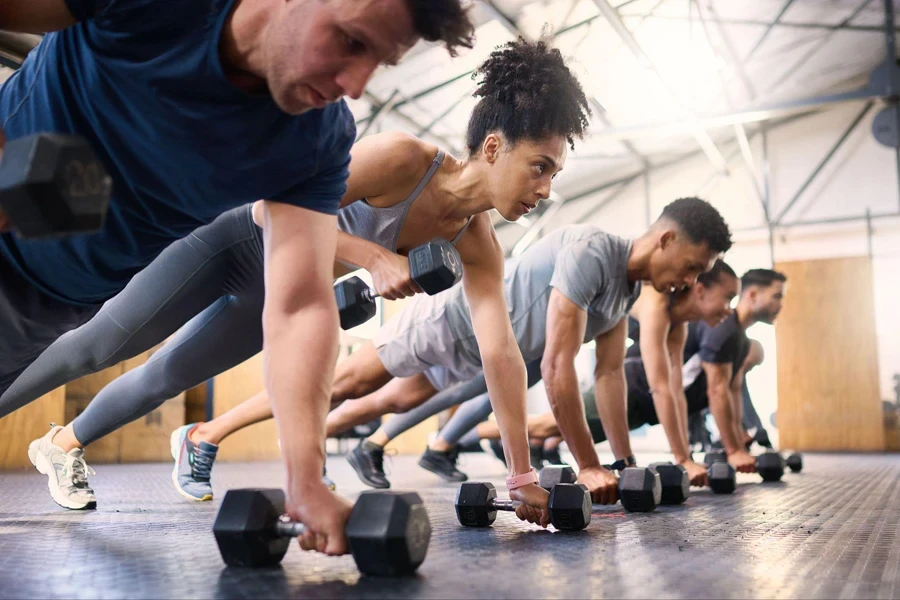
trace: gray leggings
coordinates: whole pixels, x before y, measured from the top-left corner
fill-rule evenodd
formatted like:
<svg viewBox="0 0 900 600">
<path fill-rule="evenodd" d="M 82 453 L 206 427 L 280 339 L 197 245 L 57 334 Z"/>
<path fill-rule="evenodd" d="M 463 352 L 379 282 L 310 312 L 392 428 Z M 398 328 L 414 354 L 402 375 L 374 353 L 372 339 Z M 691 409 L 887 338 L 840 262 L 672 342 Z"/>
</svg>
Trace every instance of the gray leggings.
<svg viewBox="0 0 900 600">
<path fill-rule="evenodd" d="M 430 417 L 454 406 L 462 404 L 441 431 L 440 438 L 454 446 L 463 435 L 487 418 L 492 411 L 485 378 L 483 374 L 467 382 L 461 383 L 440 392 L 418 407 L 390 419 L 382 430 L 388 438 L 392 439 Z M 532 387 L 541 379 L 540 368 L 541 359 L 537 359 L 526 365 L 528 388 Z"/>
<path fill-rule="evenodd" d="M 85 445 L 153 411 L 163 402 L 252 357 L 262 349 L 262 312 L 264 296 L 262 233 L 252 220 L 251 204 L 223 214 L 214 221 L 168 247 L 152 264 L 135 276 L 122 292 L 107 302 L 92 320 L 60 337 L 33 362 L 0 397 L 0 414 L 8 407 L 18 408 L 70 381 L 98 371 L 144 352 L 178 332 L 168 343 L 140 367 L 129 372 L 107 385 L 73 422 L 75 437 Z"/>
</svg>

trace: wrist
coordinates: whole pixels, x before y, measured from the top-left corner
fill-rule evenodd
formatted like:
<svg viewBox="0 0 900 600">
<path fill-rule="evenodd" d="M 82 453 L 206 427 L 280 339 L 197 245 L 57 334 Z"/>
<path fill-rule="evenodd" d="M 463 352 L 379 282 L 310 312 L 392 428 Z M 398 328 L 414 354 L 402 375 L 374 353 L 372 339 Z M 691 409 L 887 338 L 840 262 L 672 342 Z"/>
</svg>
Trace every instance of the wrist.
<svg viewBox="0 0 900 600">
<path fill-rule="evenodd" d="M 506 478 L 506 485 L 508 490 L 512 491 L 528 485 L 537 484 L 539 480 L 534 468 L 529 468 L 529 472 L 519 475 L 511 476 Z"/>
</svg>

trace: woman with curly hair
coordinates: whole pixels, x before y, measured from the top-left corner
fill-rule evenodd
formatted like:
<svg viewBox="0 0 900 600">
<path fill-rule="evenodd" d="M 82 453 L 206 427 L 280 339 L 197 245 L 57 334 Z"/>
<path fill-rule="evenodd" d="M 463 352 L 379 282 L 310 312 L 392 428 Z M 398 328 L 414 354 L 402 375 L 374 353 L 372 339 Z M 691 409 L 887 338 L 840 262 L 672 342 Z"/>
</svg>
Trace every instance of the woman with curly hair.
<svg viewBox="0 0 900 600">
<path fill-rule="evenodd" d="M 361 267 L 371 272 L 377 293 L 390 300 L 420 292 L 410 277 L 407 252 L 438 236 L 455 244 L 464 265 L 463 282 L 509 462 L 511 496 L 523 503 L 517 512 L 521 519 L 548 525 L 548 494 L 535 484 L 525 432 L 525 366 L 510 327 L 503 287 L 504 256 L 487 211 L 494 208 L 507 220 L 516 221 L 549 196 L 553 177 L 563 168 L 568 148 L 587 130 L 589 110 L 585 95 L 557 49 L 540 42 L 515 41 L 498 48 L 476 72 L 478 103 L 467 126 L 467 156 L 459 159 L 424 141 L 404 134 L 385 133 L 364 138 L 353 147 L 347 191 L 341 204 L 335 278 Z M 164 401 L 258 354 L 263 340 L 263 251 L 266 225 L 250 205 L 227 214 L 171 247 L 86 325 L 59 340 L 0 398 L 0 405 L 21 405 L 71 380 L 114 364 L 150 348 L 181 328 L 147 363 L 110 383 L 72 423 L 32 442 L 28 452 L 37 466 L 61 460 L 73 463 L 66 476 L 54 482 L 54 469 L 47 469 L 54 500 L 70 509 L 94 506 L 81 447 L 152 411 Z M 211 500 L 210 472 L 219 442 L 238 429 L 273 416 L 265 391 L 213 421 L 184 426 L 173 432 L 174 482 L 181 494 L 193 500 Z M 444 385 L 424 375 L 393 379 L 403 371 L 370 343 L 338 365 L 332 393 L 333 404 L 374 392 L 427 397 Z M 296 453 L 324 451 L 307 440 L 280 439 L 287 464 Z M 316 482 L 287 482 L 296 494 Z M 325 424 L 325 406 L 319 414 L 309 415 Z M 280 332 L 265 330 L 267 337 Z"/>
</svg>

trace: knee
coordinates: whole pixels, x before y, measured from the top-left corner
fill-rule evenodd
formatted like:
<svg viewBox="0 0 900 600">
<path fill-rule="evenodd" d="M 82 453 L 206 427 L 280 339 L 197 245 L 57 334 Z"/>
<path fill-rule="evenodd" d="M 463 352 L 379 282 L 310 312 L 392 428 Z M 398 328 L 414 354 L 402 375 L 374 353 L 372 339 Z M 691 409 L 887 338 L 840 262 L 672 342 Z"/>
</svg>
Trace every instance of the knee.
<svg viewBox="0 0 900 600">
<path fill-rule="evenodd" d="M 385 395 L 377 400 L 384 413 L 396 413 L 394 414 L 404 413 L 417 407 L 421 404 L 414 398 L 397 396 L 396 394 Z"/>
<path fill-rule="evenodd" d="M 342 402 L 346 400 L 352 400 L 361 398 L 371 392 L 371 386 L 356 373 L 345 371 L 336 374 L 332 390 L 332 402 Z"/>
<path fill-rule="evenodd" d="M 558 427 L 552 413 L 546 413 L 536 419 L 530 433 L 534 437 L 545 439 L 559 435 Z"/>
</svg>

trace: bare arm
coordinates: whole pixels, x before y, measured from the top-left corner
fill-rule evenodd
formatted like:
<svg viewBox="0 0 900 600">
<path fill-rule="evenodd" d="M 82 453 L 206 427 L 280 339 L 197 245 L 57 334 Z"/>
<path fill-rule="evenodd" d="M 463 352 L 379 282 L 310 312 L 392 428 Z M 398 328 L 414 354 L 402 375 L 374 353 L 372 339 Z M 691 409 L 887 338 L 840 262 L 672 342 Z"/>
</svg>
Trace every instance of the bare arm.
<svg viewBox="0 0 900 600">
<path fill-rule="evenodd" d="M 732 402 L 732 414 L 734 430 L 738 440 L 742 447 L 744 447 L 744 441 L 746 434 L 742 424 L 743 414 L 743 404 L 742 387 L 745 370 L 743 366 L 734 377 L 730 385 L 730 398 Z"/>
<path fill-rule="evenodd" d="M 43 33 L 61 30 L 76 24 L 77 21 L 68 8 L 64 0 L 3 0 L 0 4 L 0 29 L 23 33 Z"/>
<path fill-rule="evenodd" d="M 284 204 L 266 202 L 264 206 L 265 232 L 265 265 L 266 299 L 263 316 L 265 381 L 276 420 L 287 472 L 289 489 L 302 489 L 305 485 L 319 484 L 324 464 L 325 420 L 329 407 L 335 364 L 338 352 L 338 319 L 332 283 L 332 272 L 337 230 L 334 217 Z"/>
<path fill-rule="evenodd" d="M 644 307 L 640 316 L 640 344 L 641 356 L 658 418 L 664 429 L 672 452 L 678 464 L 689 459 L 689 453 L 676 401 L 671 383 L 671 374 L 680 368 L 681 361 L 670 363 L 668 340 L 671 321 L 665 303 L 661 301 Z"/>
<path fill-rule="evenodd" d="M 574 363 L 574 359 L 582 344 L 587 320 L 587 313 L 554 288 L 550 294 L 546 327 L 547 341 L 541 364 L 541 372 L 551 409 L 561 432 L 580 469 L 600 467 L 600 461 L 593 444 L 592 437 L 588 427 Z"/>
<path fill-rule="evenodd" d="M 703 362 L 702 366 L 707 378 L 707 391 L 709 399 L 710 411 L 715 419 L 721 435 L 724 448 L 728 454 L 741 450 L 741 446 L 734 427 L 734 403 L 730 383 L 732 376 L 732 365 L 728 363 L 711 363 Z"/>
<path fill-rule="evenodd" d="M 681 451 L 676 453 L 673 448 L 673 453 L 679 465 L 690 460 L 690 448 L 687 428 L 688 418 L 687 400 L 684 392 L 682 375 L 683 355 L 686 338 L 687 324 L 683 323 L 672 328 L 667 338 L 666 343 L 670 366 L 669 379 L 669 388 L 673 397 L 675 412 L 677 419 L 678 434 Z"/>
<path fill-rule="evenodd" d="M 625 341 L 627 334 L 627 319 L 623 319 L 612 329 L 596 339 L 595 400 L 604 430 L 617 460 L 622 460 L 632 455 L 627 418 L 627 390 L 624 371 Z"/>
<path fill-rule="evenodd" d="M 490 398 L 500 428 L 511 476 L 527 473 L 530 469 L 526 424 L 526 373 L 524 361 L 514 336 L 508 314 L 504 291 L 503 272 L 504 267 L 502 250 L 487 215 L 476 216 L 459 248 L 464 267 L 463 285 L 469 305 L 473 327 L 480 351 Z"/>
</svg>

